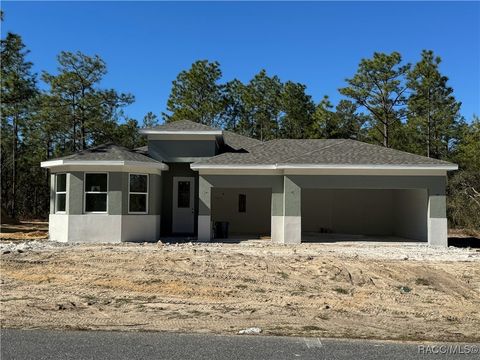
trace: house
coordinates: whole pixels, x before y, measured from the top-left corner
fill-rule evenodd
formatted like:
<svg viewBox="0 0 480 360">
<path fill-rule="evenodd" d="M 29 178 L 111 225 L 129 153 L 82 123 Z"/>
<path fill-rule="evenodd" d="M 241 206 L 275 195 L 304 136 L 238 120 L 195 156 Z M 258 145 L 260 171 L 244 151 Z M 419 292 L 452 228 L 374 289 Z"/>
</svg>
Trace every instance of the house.
<svg viewBox="0 0 480 360">
<path fill-rule="evenodd" d="M 236 236 L 270 235 L 276 243 L 300 243 L 305 236 L 324 232 L 376 236 L 395 236 L 429 243 L 436 246 L 447 246 L 446 189 L 447 171 L 456 170 L 458 166 L 451 163 L 352 140 L 338 139 L 313 139 L 303 140 L 281 139 L 264 142 L 189 121 L 179 121 L 139 131 L 148 138 L 148 146 L 132 150 L 108 144 L 42 163 L 51 173 L 51 192 L 49 226 L 51 240 L 90 242 L 157 241 L 161 236 L 191 236 L 207 242 L 213 237 L 212 224 L 221 221 L 229 222 L 229 233 Z"/>
</svg>

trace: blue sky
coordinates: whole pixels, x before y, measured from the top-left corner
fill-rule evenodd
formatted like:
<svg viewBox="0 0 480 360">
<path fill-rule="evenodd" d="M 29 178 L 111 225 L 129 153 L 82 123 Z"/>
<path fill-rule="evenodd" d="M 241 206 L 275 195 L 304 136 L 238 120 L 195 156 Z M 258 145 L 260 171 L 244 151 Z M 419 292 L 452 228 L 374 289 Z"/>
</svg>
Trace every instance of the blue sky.
<svg viewBox="0 0 480 360">
<path fill-rule="evenodd" d="M 98 54 L 106 61 L 109 72 L 101 86 L 135 94 L 136 102 L 125 110 L 128 115 L 141 120 L 146 112 L 152 111 L 159 115 L 165 108 L 172 81 L 181 70 L 186 69 L 197 59 L 219 60 L 225 81 L 236 78 L 246 82 L 264 67 L 270 75 L 277 74 L 283 81 L 292 80 L 306 84 L 309 92 L 317 102 L 327 93 L 335 104 L 340 98 L 338 88 L 345 85 L 344 79 L 353 75 L 361 59 L 372 56 L 374 51 L 386 52 L 399 51 L 406 62 L 417 62 L 422 49 L 431 49 L 443 59 L 441 70 L 448 77 L 458 100 L 462 101 L 462 114 L 469 120 L 474 113 L 480 114 L 480 2 L 474 2 L 341 2 L 337 3 L 321 2 L 288 3 L 284 2 L 207 3 L 115 2 L 2 2 L 5 15 L 1 37 L 8 31 L 20 34 L 31 51 L 29 58 L 35 65 L 35 71 L 56 71 L 56 54 L 62 50 L 75 51 L 79 50 L 87 54 Z"/>
</svg>

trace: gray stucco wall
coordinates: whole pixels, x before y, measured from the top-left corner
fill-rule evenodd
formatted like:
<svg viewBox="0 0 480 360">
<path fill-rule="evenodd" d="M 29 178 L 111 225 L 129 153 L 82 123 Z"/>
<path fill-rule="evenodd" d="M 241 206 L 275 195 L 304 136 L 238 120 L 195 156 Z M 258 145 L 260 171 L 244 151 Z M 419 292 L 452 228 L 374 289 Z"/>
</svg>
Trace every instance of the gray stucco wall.
<svg viewBox="0 0 480 360">
<path fill-rule="evenodd" d="M 428 189 L 432 192 L 440 194 L 444 194 L 446 181 L 445 177 L 441 176 L 387 176 L 333 175 L 312 176 L 310 175 L 288 175 L 291 180 L 302 188 L 322 188 L 331 189 L 336 188 L 353 189 L 357 188 L 368 189 Z"/>
<path fill-rule="evenodd" d="M 225 221 L 229 222 L 229 231 L 231 235 L 244 235 L 249 234 L 254 236 L 263 235 L 270 235 L 271 223 L 271 190 L 266 188 L 258 189 L 245 188 L 241 189 L 226 189 L 214 188 L 212 191 L 212 211 L 211 216 L 213 222 L 218 221 Z M 246 212 L 239 212 L 239 195 L 243 193 L 246 197 Z"/>
<path fill-rule="evenodd" d="M 51 173 L 53 174 L 50 174 L 50 180 L 49 184 L 50 188 L 50 214 L 54 214 L 55 212 L 55 174 Z"/>
<path fill-rule="evenodd" d="M 108 214 L 113 215 L 122 215 L 122 213 L 125 213 L 126 207 L 127 202 L 123 202 L 123 194 L 128 193 L 128 174 L 120 172 L 109 172 L 108 197 Z"/>
<path fill-rule="evenodd" d="M 149 215 L 161 215 L 162 207 L 161 209 L 162 203 L 162 176 L 155 174 L 150 174 L 149 183 Z M 166 175 L 166 172 L 162 173 Z"/>
<path fill-rule="evenodd" d="M 155 159 L 161 161 L 169 163 L 178 163 L 193 162 L 199 158 L 205 158 L 215 156 L 218 151 L 218 146 L 216 140 L 190 140 L 186 141 L 178 140 L 149 140 L 148 147 L 149 154 Z"/>
<path fill-rule="evenodd" d="M 391 190 L 351 189 L 302 189 L 302 232 L 320 232 L 321 228 L 330 230 L 336 233 L 376 235 L 393 235 L 393 196 Z"/>
<path fill-rule="evenodd" d="M 190 163 L 168 163 L 169 171 L 163 172 L 161 183 L 162 188 L 161 195 L 162 193 L 161 204 L 161 236 L 167 236 L 172 234 L 172 218 L 173 196 L 173 177 L 195 177 L 195 182 L 194 197 L 195 201 L 194 206 L 195 214 L 197 214 L 199 206 L 198 204 L 199 195 L 198 191 L 199 187 L 199 180 L 198 173 L 190 169 Z M 194 216 L 194 231 L 197 232 L 198 222 L 197 216 Z"/>
<path fill-rule="evenodd" d="M 426 189 L 412 189 L 410 190 L 399 190 L 393 191 L 394 217 L 394 231 L 396 235 L 411 239 L 426 241 L 427 239 L 427 232 L 428 214 L 427 210 L 428 206 L 428 194 Z"/>
<path fill-rule="evenodd" d="M 67 188 L 68 204 L 67 202 L 68 207 L 67 214 L 72 215 L 78 215 L 83 214 L 84 187 L 83 184 L 84 172 L 72 172 L 68 174 L 69 178 L 69 187 Z"/>
<path fill-rule="evenodd" d="M 278 215 L 283 215 L 283 205 L 284 177 L 280 175 L 201 175 L 199 181 L 200 190 L 199 193 L 200 200 L 199 207 L 199 215 L 210 215 L 211 207 L 211 187 L 228 189 L 241 188 L 247 189 L 258 188 L 271 189 L 271 214 L 275 216 Z"/>
</svg>

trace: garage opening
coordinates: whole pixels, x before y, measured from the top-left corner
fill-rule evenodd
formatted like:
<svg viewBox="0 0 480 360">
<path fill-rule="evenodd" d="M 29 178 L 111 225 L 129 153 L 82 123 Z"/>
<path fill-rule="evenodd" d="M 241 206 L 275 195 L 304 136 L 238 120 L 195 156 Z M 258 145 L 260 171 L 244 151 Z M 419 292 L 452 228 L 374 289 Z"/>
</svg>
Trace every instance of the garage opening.
<svg viewBox="0 0 480 360">
<path fill-rule="evenodd" d="M 220 222 L 228 222 L 228 238 L 237 239 L 253 239 L 265 237 L 269 237 L 271 230 L 271 189 L 262 188 L 256 189 L 228 188 L 213 188 L 212 192 L 211 215 L 213 224 Z"/>
<path fill-rule="evenodd" d="M 427 241 L 427 191 L 423 189 L 302 189 L 302 241 L 350 241 L 354 240 L 373 241 Z"/>
</svg>

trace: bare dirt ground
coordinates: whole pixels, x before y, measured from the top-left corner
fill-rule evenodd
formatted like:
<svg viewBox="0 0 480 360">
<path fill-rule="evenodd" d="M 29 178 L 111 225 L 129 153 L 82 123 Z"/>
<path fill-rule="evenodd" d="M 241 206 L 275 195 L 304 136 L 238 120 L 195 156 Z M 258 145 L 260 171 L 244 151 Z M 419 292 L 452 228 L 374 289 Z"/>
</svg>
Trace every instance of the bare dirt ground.
<svg viewBox="0 0 480 360">
<path fill-rule="evenodd" d="M 0 225 L 0 240 L 22 241 L 25 240 L 39 240 L 48 238 L 48 222 L 38 221 L 22 221 L 16 224 L 4 224 L 6 223 Z"/>
<path fill-rule="evenodd" d="M 233 244 L 192 244 L 172 245 L 162 244 L 68 245 L 35 241 L 28 244 L 1 243 L 1 283 L 0 306 L 2 327 L 22 328 L 179 331 L 225 333 L 235 333 L 249 327 L 260 327 L 264 334 L 411 340 L 460 341 L 480 341 L 480 251 L 473 249 L 437 249 L 415 244 L 358 243 L 304 244 L 292 246 L 273 245 L 264 239 Z"/>
</svg>

